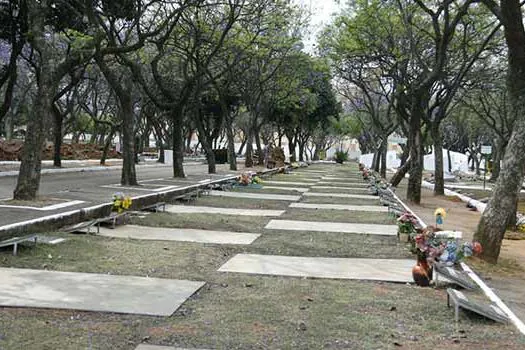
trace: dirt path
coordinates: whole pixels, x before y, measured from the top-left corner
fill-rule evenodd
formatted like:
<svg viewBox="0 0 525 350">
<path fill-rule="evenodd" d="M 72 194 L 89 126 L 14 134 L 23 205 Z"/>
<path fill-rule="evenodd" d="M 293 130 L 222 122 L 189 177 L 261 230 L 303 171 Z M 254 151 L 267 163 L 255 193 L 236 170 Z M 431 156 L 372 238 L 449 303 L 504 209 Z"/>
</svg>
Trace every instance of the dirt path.
<svg viewBox="0 0 525 350">
<path fill-rule="evenodd" d="M 523 292 L 525 288 L 525 240 L 503 240 L 500 256 L 500 262 L 496 268 L 492 266 L 474 262 L 474 268 L 496 292 L 521 320 L 525 321 L 525 296 Z M 481 214 L 466 207 L 466 203 L 454 201 L 446 197 L 434 196 L 431 190 L 422 189 L 422 205 L 410 205 L 411 209 L 428 225 L 435 224 L 434 212 L 436 208 L 441 207 L 447 209 L 447 216 L 444 223 L 442 229 L 462 231 L 465 240 L 471 240 L 476 229 Z M 406 186 L 402 183 L 397 190 L 397 194 L 402 200 L 406 200 Z"/>
</svg>

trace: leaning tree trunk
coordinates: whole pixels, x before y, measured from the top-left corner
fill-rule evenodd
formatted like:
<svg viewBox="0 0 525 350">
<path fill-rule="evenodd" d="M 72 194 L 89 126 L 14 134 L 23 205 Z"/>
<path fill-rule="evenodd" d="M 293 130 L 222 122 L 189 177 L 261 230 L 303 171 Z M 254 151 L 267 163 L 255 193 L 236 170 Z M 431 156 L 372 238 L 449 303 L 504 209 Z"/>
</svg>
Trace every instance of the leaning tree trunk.
<svg viewBox="0 0 525 350">
<path fill-rule="evenodd" d="M 416 100 L 410 119 L 409 137 L 410 153 L 410 162 L 409 177 L 407 191 L 407 200 L 420 205 L 421 199 L 421 185 L 423 169 L 423 155 L 422 148 L 423 150 L 421 130 L 421 116 L 424 112 L 421 106 L 421 102 Z"/>
<path fill-rule="evenodd" d="M 241 156 L 245 146 L 246 146 L 247 141 L 247 137 L 245 134 L 244 137 L 242 141 L 238 151 L 237 154 L 237 155 Z"/>
<path fill-rule="evenodd" d="M 208 166 L 208 174 L 216 174 L 216 165 L 215 156 L 212 145 L 214 141 L 206 135 L 206 132 L 202 123 L 202 116 L 198 114 L 195 115 L 196 119 L 197 127 L 199 135 L 198 136 L 203 148 L 205 152 L 206 157 Z"/>
<path fill-rule="evenodd" d="M 172 119 L 173 127 L 172 131 L 173 149 L 173 176 L 176 178 L 184 178 L 185 176 L 183 164 L 184 154 L 184 147 L 183 124 L 183 108 L 176 108 L 172 114 Z"/>
<path fill-rule="evenodd" d="M 390 181 L 390 182 L 393 187 L 397 187 L 399 184 L 404 178 L 410 167 L 410 160 L 407 160 L 397 171 L 392 177 Z"/>
<path fill-rule="evenodd" d="M 477 231 L 473 237 L 483 245 L 482 259 L 492 263 L 497 263 L 503 238 L 509 222 L 508 218 L 511 213 L 515 215 L 515 206 L 517 202 L 518 195 L 523 183 L 525 158 L 525 99 L 525 30 L 523 25 L 521 8 L 519 0 L 501 1 L 501 13 L 508 50 L 508 67 L 507 88 L 513 115 L 517 116 L 511 135 L 504 154 L 502 168 L 491 197 L 478 225 Z"/>
<path fill-rule="evenodd" d="M 112 142 L 115 131 L 115 127 L 111 127 L 110 133 L 105 141 L 102 154 L 100 161 L 100 165 L 106 165 L 106 161 L 109 150 L 110 147 Z"/>
<path fill-rule="evenodd" d="M 434 150 L 434 159 L 435 163 L 434 178 L 435 183 L 434 186 L 434 195 L 444 195 L 444 176 L 443 153 L 443 143 L 441 135 L 439 128 L 439 123 L 433 122 L 430 127 L 430 131 L 433 142 Z"/>
</svg>

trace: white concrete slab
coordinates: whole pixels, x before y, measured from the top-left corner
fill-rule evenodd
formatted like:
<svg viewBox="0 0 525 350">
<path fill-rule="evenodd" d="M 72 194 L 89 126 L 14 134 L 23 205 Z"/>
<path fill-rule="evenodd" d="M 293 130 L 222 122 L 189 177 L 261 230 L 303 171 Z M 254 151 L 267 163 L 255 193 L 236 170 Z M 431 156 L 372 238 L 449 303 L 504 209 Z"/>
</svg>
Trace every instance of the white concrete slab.
<svg viewBox="0 0 525 350">
<path fill-rule="evenodd" d="M 276 185 L 295 186 L 311 186 L 315 184 L 316 183 L 306 182 L 302 182 L 282 181 L 278 181 L 268 180 L 270 181 L 265 181 L 263 182 L 263 186 L 268 184 L 272 185 Z"/>
<path fill-rule="evenodd" d="M 295 191 L 303 193 L 309 191 L 309 188 L 299 187 L 288 187 L 270 186 L 264 186 L 264 184 L 262 190 L 267 189 L 273 189 L 285 191 Z"/>
<path fill-rule="evenodd" d="M 204 349 L 195 349 L 183 348 L 167 346 L 162 346 L 146 344 L 141 344 L 134 350 L 206 350 Z"/>
<path fill-rule="evenodd" d="M 363 234 L 393 236 L 397 236 L 397 225 L 362 224 L 352 223 L 328 222 L 305 221 L 287 220 L 271 220 L 265 227 L 265 229 L 281 230 L 302 231 L 329 232 Z"/>
<path fill-rule="evenodd" d="M 211 214 L 231 215 L 248 216 L 273 217 L 282 215 L 286 211 L 282 210 L 275 210 L 253 209 L 227 208 L 212 207 L 202 206 L 191 206 L 176 205 L 172 206 L 166 206 L 166 212 L 174 213 L 187 214 L 196 214 L 200 213 Z"/>
<path fill-rule="evenodd" d="M 125 238 L 144 240 L 184 241 L 185 242 L 207 243 L 216 244 L 236 244 L 245 245 L 250 244 L 260 236 L 259 234 L 219 231 L 190 229 L 153 227 L 130 225 L 118 226 L 114 229 L 101 227 L 99 235 L 108 237 Z"/>
<path fill-rule="evenodd" d="M 326 197 L 339 198 L 364 199 L 375 200 L 379 200 L 379 196 L 365 195 L 356 194 L 336 193 L 327 193 L 313 192 L 303 193 L 304 196 L 313 197 Z"/>
<path fill-rule="evenodd" d="M 216 191 L 209 191 L 209 195 L 213 196 L 222 197 L 234 198 L 255 199 L 271 200 L 284 201 L 296 201 L 300 200 L 301 196 L 286 195 L 272 194 L 256 193 L 242 192 Z"/>
<path fill-rule="evenodd" d="M 340 279 L 372 280 L 404 283 L 413 282 L 411 270 L 415 263 L 413 259 L 357 259 L 335 258 L 299 257 L 247 254 L 237 254 L 231 259 L 218 269 L 221 272 L 228 272 L 283 276 Z"/>
<path fill-rule="evenodd" d="M 101 274 L 62 272 L 40 270 L 5 268 L 0 268 L 0 279 L 2 283 L 0 290 L 0 305 L 11 307 L 28 307 L 66 309 L 150 315 L 155 316 L 169 316 L 188 298 L 203 286 L 205 282 L 124 276 Z"/>
<path fill-rule="evenodd" d="M 350 182 L 342 183 L 334 183 L 327 181 L 320 181 L 315 185 L 333 185 L 335 186 L 348 188 L 355 187 L 367 187 L 370 185 L 366 183 L 361 181 Z"/>
<path fill-rule="evenodd" d="M 312 186 L 311 189 L 332 189 L 336 190 L 339 189 L 350 190 L 363 191 L 367 191 L 367 188 L 363 187 L 351 187 L 333 186 Z"/>
<path fill-rule="evenodd" d="M 297 203 L 291 203 L 289 207 L 291 208 L 306 209 L 331 210 L 337 210 L 356 211 L 379 212 L 383 212 L 388 213 L 388 207 L 382 206 L 376 205 L 378 206 L 368 205 L 349 205 L 327 204 L 323 204 L 307 203 L 299 202 Z"/>
</svg>

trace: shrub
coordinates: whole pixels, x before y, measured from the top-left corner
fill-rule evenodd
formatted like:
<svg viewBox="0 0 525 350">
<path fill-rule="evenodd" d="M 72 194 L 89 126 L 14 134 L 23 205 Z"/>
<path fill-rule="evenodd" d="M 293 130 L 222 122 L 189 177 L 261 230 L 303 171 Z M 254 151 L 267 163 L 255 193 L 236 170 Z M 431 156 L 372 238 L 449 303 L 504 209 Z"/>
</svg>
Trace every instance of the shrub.
<svg viewBox="0 0 525 350">
<path fill-rule="evenodd" d="M 334 158 L 337 163 L 342 164 L 343 162 L 348 160 L 348 152 L 340 150 L 337 150 L 335 153 L 335 154 Z"/>
</svg>

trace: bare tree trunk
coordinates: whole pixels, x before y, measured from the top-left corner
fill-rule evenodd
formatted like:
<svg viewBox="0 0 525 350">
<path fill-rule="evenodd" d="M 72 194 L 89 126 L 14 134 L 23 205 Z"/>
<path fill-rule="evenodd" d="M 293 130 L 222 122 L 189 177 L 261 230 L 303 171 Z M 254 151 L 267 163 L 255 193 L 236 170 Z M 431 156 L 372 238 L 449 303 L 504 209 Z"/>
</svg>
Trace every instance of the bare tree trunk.
<svg viewBox="0 0 525 350">
<path fill-rule="evenodd" d="M 388 143 L 388 135 L 386 135 L 383 140 L 381 147 L 381 158 L 380 175 L 382 178 L 386 178 L 387 167 L 387 163 Z"/>
<path fill-rule="evenodd" d="M 41 171 L 42 148 L 45 138 L 45 131 L 48 125 L 48 119 L 52 112 L 52 102 L 58 85 L 56 73 L 53 69 L 53 56 L 48 46 L 44 32 L 46 11 L 44 10 L 50 5 L 47 0 L 39 2 L 28 2 L 28 6 L 30 22 L 31 41 L 39 56 L 39 75 L 37 91 L 33 105 L 33 109 L 28 118 L 26 135 L 21 157 L 21 163 L 16 187 L 13 196 L 15 200 L 33 200 L 37 197 L 39 188 Z"/>
<path fill-rule="evenodd" d="M 298 143 L 299 149 L 299 161 L 302 162 L 304 161 L 305 146 L 303 142 L 299 141 L 299 145 Z"/>
<path fill-rule="evenodd" d="M 130 94 L 125 96 L 118 97 L 120 106 L 120 120 L 122 120 L 122 138 L 123 144 L 122 151 L 123 163 L 121 175 L 121 186 L 129 185 L 133 186 L 138 184 L 135 165 L 135 149 L 134 126 L 135 124 L 133 110 L 133 102 L 131 96 L 131 92 L 129 89 Z M 131 89 L 131 85 L 127 88 Z"/>
<path fill-rule="evenodd" d="M 296 149 L 295 141 L 293 141 L 293 137 L 291 140 L 288 136 L 288 145 L 290 157 L 290 163 L 292 163 L 296 161 L 296 156 L 295 147 Z"/>
<path fill-rule="evenodd" d="M 237 171 L 237 163 L 236 158 L 234 133 L 233 129 L 232 120 L 233 119 L 231 115 L 227 112 L 226 119 L 225 117 L 226 125 L 227 141 L 228 157 L 229 169 L 233 171 Z"/>
<path fill-rule="evenodd" d="M 500 163 L 503 155 L 504 155 L 505 151 L 504 142 L 503 140 L 495 140 L 492 150 L 493 151 L 492 156 L 492 163 L 491 176 L 489 180 L 487 181 L 491 182 L 495 182 L 499 176 L 501 169 Z"/>
<path fill-rule="evenodd" d="M 259 130 L 254 130 L 254 135 L 256 143 L 258 159 L 258 165 L 264 165 L 264 156 L 262 147 L 261 143 L 260 134 Z"/>
<path fill-rule="evenodd" d="M 138 184 L 135 166 L 135 121 L 133 108 L 132 89 L 133 89 L 132 80 L 127 77 L 121 79 L 114 70 L 109 67 L 101 55 L 97 54 L 95 57 L 97 64 L 99 67 L 111 88 L 114 91 L 118 101 L 118 112 L 119 118 L 122 122 L 122 154 L 123 162 L 121 174 L 121 185 L 133 186 Z"/>
<path fill-rule="evenodd" d="M 452 173 L 452 163 L 450 149 L 447 149 L 448 168 L 448 172 L 451 173 Z"/>
<path fill-rule="evenodd" d="M 430 131 L 433 142 L 434 150 L 434 157 L 435 161 L 434 168 L 435 166 L 434 177 L 434 195 L 444 195 L 444 177 L 443 154 L 443 144 L 441 134 L 439 128 L 439 123 L 433 122 L 430 127 Z"/>
<path fill-rule="evenodd" d="M 421 117 L 424 112 L 421 106 L 421 102 L 417 101 L 411 114 L 410 121 L 409 135 L 410 155 L 410 162 L 409 177 L 407 191 L 407 201 L 419 204 L 421 201 L 421 186 L 423 167 L 423 149 L 421 130 Z"/>
<path fill-rule="evenodd" d="M 173 174 L 175 178 L 185 178 L 183 163 L 184 155 L 184 147 L 183 124 L 183 109 L 184 108 L 180 107 L 175 109 L 172 113 L 172 120 L 173 128 L 172 126 L 173 158 Z"/>
<path fill-rule="evenodd" d="M 248 132 L 246 142 L 246 147 L 245 166 L 246 168 L 250 168 L 254 166 L 253 157 L 253 136 L 251 126 L 248 130 Z"/>
<path fill-rule="evenodd" d="M 54 148 L 53 162 L 55 167 L 61 167 L 61 147 L 63 139 L 63 116 L 56 106 L 53 106 L 54 126 L 53 124 Z"/>
<path fill-rule="evenodd" d="M 515 210 L 519 192 L 523 184 L 525 157 L 525 102 L 525 48 L 525 32 L 520 4 L 519 0 L 506 0 L 501 2 L 501 13 L 508 50 L 508 62 L 509 68 L 508 72 L 507 85 L 512 113 L 517 116 L 503 159 L 503 166 L 494 188 L 492 196 L 481 218 L 474 238 L 480 242 L 483 247 L 482 258 L 490 263 L 497 263 L 503 238 L 508 224 L 510 213 L 515 214 Z"/>
<path fill-rule="evenodd" d="M 380 168 L 381 154 L 381 146 L 380 148 L 375 150 L 374 155 L 372 167 L 373 171 L 378 172 L 379 172 Z"/>
</svg>

